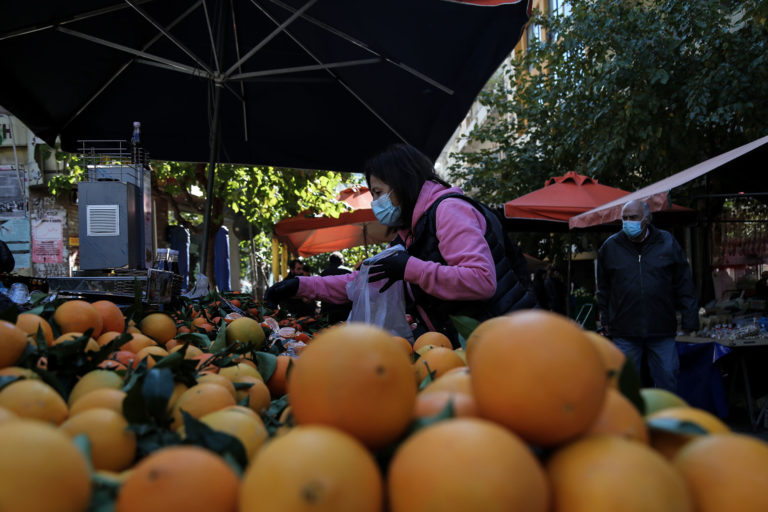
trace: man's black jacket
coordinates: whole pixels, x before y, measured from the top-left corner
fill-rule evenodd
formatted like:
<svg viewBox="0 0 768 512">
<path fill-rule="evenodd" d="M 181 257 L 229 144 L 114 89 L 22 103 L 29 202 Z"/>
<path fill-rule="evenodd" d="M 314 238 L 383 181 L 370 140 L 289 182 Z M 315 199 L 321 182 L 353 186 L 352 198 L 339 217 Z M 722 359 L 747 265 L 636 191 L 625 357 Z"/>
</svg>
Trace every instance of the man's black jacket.
<svg viewBox="0 0 768 512">
<path fill-rule="evenodd" d="M 621 231 L 608 238 L 599 250 L 597 274 L 598 284 L 597 298 L 601 321 L 611 337 L 673 337 L 677 331 L 676 311 L 682 311 L 682 329 L 688 331 L 697 330 L 699 325 L 697 293 L 692 278 L 691 272 L 683 250 L 671 234 L 650 226 L 648 236 L 641 244 L 635 244 Z"/>
</svg>

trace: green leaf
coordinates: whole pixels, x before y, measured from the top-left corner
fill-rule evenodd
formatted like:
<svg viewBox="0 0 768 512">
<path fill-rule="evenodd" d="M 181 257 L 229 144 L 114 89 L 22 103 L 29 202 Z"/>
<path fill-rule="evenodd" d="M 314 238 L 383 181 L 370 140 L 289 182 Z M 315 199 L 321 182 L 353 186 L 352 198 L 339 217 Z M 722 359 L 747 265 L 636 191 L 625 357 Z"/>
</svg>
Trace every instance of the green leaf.
<svg viewBox="0 0 768 512">
<path fill-rule="evenodd" d="M 173 374 L 169 368 L 158 368 L 155 366 L 149 370 L 143 380 L 141 393 L 145 408 L 149 415 L 151 415 L 158 424 L 164 424 L 170 422 L 167 411 L 168 407 L 168 402 L 173 392 L 174 386 L 174 381 Z"/>
<path fill-rule="evenodd" d="M 424 364 L 427 370 L 427 375 L 423 378 L 418 387 L 419 391 L 423 390 L 429 384 L 435 380 L 436 371 L 431 370 L 428 363 L 425 360 Z"/>
<path fill-rule="evenodd" d="M 216 338 L 211 347 L 209 352 L 217 353 L 221 351 L 227 347 L 226 332 L 226 323 L 222 321 L 222 324 L 219 329 L 217 333 Z"/>
<path fill-rule="evenodd" d="M 0 313 L 0 320 L 3 320 L 13 324 L 15 324 L 19 313 L 17 306 L 14 304 L 3 310 Z"/>
<path fill-rule="evenodd" d="M 251 382 L 233 382 L 233 385 L 236 391 L 241 391 L 250 389 L 253 385 L 253 383 Z"/>
<path fill-rule="evenodd" d="M 633 362 L 628 357 L 620 371 L 618 382 L 618 389 L 637 409 L 643 417 L 645 414 L 645 403 L 640 392 L 641 386 L 641 381 L 640 376 Z"/>
<path fill-rule="evenodd" d="M 156 363 L 152 369 L 160 369 L 165 368 L 174 370 L 180 367 L 181 364 L 184 360 L 184 349 L 177 351 L 169 354 L 169 355 L 158 358 Z"/>
<path fill-rule="evenodd" d="M 77 434 L 72 440 L 75 445 L 80 452 L 83 456 L 88 466 L 91 473 L 93 473 L 94 470 L 92 462 L 92 448 L 90 440 L 85 434 Z"/>
<path fill-rule="evenodd" d="M 19 380 L 23 380 L 24 378 L 25 377 L 17 376 L 12 376 L 8 375 L 10 376 L 0 376 L 0 390 L 1 390 L 10 384 Z"/>
<path fill-rule="evenodd" d="M 708 431 L 694 422 L 686 420 L 682 420 L 675 418 L 667 418 L 662 417 L 658 418 L 652 418 L 647 420 L 647 424 L 650 429 L 686 435 L 700 435 L 707 434 Z"/>
<path fill-rule="evenodd" d="M 444 420 L 453 418 L 455 414 L 452 398 L 450 399 L 442 410 L 435 415 L 419 418 L 413 421 L 409 427 L 406 437 L 407 437 L 424 428 Z"/>
<path fill-rule="evenodd" d="M 183 333 L 176 336 L 175 339 L 179 340 L 184 343 L 189 343 L 199 348 L 206 349 L 206 350 L 210 347 L 211 343 L 210 339 L 206 335 L 199 333 Z"/>
<path fill-rule="evenodd" d="M 92 476 L 92 494 L 90 503 L 88 508 L 88 512 L 114 512 L 115 505 L 115 501 L 121 485 L 120 481 L 114 478 L 107 477 L 95 472 Z"/>
<path fill-rule="evenodd" d="M 245 449 L 240 440 L 229 434 L 213 429 L 204 423 L 195 418 L 182 409 L 182 414 L 184 422 L 184 444 L 192 444 L 204 447 L 223 457 L 229 455 L 238 464 L 240 475 L 248 463 Z"/>
<path fill-rule="evenodd" d="M 253 352 L 255 361 L 257 365 L 257 368 L 264 381 L 267 382 L 273 375 L 277 365 L 277 358 L 274 354 L 258 351 Z"/>
<path fill-rule="evenodd" d="M 451 316 L 449 317 L 453 324 L 459 335 L 459 340 L 462 348 L 466 349 L 466 341 L 474 330 L 480 323 L 479 321 L 473 318 L 465 316 Z"/>
</svg>

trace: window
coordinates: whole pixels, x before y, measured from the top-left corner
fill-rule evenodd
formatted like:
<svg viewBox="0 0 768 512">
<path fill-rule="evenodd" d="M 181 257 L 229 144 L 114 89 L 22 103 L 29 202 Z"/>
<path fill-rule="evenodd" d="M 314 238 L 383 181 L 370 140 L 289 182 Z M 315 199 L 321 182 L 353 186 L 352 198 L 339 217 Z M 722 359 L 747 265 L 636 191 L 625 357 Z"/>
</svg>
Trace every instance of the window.
<svg viewBox="0 0 768 512">
<path fill-rule="evenodd" d="M 567 16 L 571 13 L 571 7 L 568 0 L 549 0 L 549 14 Z"/>
</svg>

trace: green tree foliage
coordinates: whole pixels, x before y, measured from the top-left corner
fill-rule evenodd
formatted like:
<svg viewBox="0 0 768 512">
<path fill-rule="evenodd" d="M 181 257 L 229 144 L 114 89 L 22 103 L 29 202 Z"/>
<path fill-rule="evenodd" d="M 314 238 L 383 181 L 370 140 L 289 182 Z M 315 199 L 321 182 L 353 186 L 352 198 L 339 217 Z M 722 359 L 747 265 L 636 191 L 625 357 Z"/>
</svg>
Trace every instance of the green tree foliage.
<svg viewBox="0 0 768 512">
<path fill-rule="evenodd" d="M 546 179 L 571 170 L 598 178 L 602 183 L 631 191 L 764 135 L 768 132 L 768 3 L 763 0 L 572 0 L 569 17 L 535 15 L 531 22 L 542 26 L 548 40 L 532 43 L 526 53 L 516 55 L 502 80 L 493 81 L 480 100 L 492 110 L 487 121 L 470 134 L 471 141 L 483 148 L 475 152 L 453 155 L 457 160 L 451 171 L 451 179 L 463 182 L 466 189 L 487 202 L 501 203 L 541 187 Z"/>
<path fill-rule="evenodd" d="M 218 165 L 213 190 L 214 213 L 212 217 L 212 225 L 220 224 L 223 207 L 229 207 L 237 214 L 243 215 L 253 226 L 256 232 L 270 234 L 275 223 L 283 218 L 296 215 L 306 210 L 336 217 L 347 208 L 345 204 L 334 201 L 337 186 L 351 176 L 331 171 L 310 171 L 272 167 L 254 167 L 227 165 Z M 196 211 L 200 217 L 204 212 L 205 197 L 192 195 L 193 187 L 205 192 L 207 183 L 207 165 L 172 162 L 156 162 L 152 165 L 157 179 L 154 191 L 168 198 L 178 218 L 184 218 L 180 211 L 185 208 Z M 188 228 L 195 229 L 199 227 L 187 220 Z"/>
</svg>

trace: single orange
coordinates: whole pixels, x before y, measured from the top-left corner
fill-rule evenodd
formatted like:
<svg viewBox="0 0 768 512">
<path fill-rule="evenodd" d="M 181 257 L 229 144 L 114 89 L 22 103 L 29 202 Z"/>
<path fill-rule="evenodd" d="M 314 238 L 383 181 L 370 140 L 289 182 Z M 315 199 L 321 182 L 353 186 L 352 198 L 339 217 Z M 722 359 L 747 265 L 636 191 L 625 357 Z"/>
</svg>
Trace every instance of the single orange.
<svg viewBox="0 0 768 512">
<path fill-rule="evenodd" d="M 67 404 L 59 394 L 49 385 L 41 381 L 24 379 L 25 380 L 14 381 L 0 390 L 0 406 L 10 410 L 20 417 L 39 420 L 57 425 L 61 424 L 68 416 Z"/>
<path fill-rule="evenodd" d="M 195 418 L 199 418 L 207 414 L 218 410 L 228 406 L 235 405 L 235 400 L 233 396 L 227 389 L 220 385 L 208 383 L 202 383 L 191 387 L 180 395 L 173 405 L 172 410 L 173 421 L 170 429 L 175 430 L 183 425 L 183 420 L 182 411 L 185 411 Z"/>
<path fill-rule="evenodd" d="M 170 316 L 163 313 L 152 313 L 143 318 L 139 325 L 141 332 L 145 335 L 153 339 L 158 343 L 163 345 L 168 341 L 176 336 L 177 330 L 175 321 Z"/>
<path fill-rule="evenodd" d="M 35 341 L 39 327 L 42 331 L 43 335 L 47 345 L 50 346 L 52 343 L 54 338 L 52 329 L 49 323 L 43 318 L 38 315 L 29 313 L 23 313 L 18 315 L 15 325 L 28 334 L 31 340 Z"/>
<path fill-rule="evenodd" d="M 246 470 L 239 492 L 240 502 L 239 512 L 276 511 L 315 511 L 320 512 L 355 511 L 381 511 L 383 503 L 383 487 L 381 474 L 372 456 L 360 442 L 348 434 L 326 426 L 312 425 L 295 427 L 283 435 L 275 438 L 261 449 Z"/>
<path fill-rule="evenodd" d="M 236 341 L 250 346 L 254 349 L 259 349 L 265 344 L 265 334 L 259 322 L 249 317 L 241 317 L 235 319 L 226 326 L 226 335 L 227 343 L 231 344 Z"/>
<path fill-rule="evenodd" d="M 452 349 L 439 346 L 437 346 L 419 357 L 413 365 L 415 369 L 417 382 L 419 383 L 429 375 L 433 375 L 433 378 L 437 378 L 445 374 L 448 370 L 459 367 L 465 366 L 464 361 Z"/>
<path fill-rule="evenodd" d="M 481 332 L 468 359 L 472 374 L 472 389 L 481 416 L 506 426 L 529 442 L 546 446 L 555 445 L 577 437 L 591 425 L 599 413 L 605 398 L 607 383 L 604 364 L 598 351 L 575 322 L 552 312 L 541 310 L 522 310 L 503 317 L 495 318 L 490 326 L 485 327 L 481 324 L 476 330 Z"/>
<path fill-rule="evenodd" d="M 233 398 L 237 398 L 235 387 L 230 379 L 222 375 L 215 373 L 207 373 L 200 376 L 196 379 L 198 384 L 206 383 L 210 383 L 222 386 L 231 394 Z"/>
<path fill-rule="evenodd" d="M 17 363 L 23 354 L 28 344 L 28 336 L 26 332 L 12 323 L 0 320 L 0 368 L 10 367 Z"/>
<path fill-rule="evenodd" d="M 138 353 L 142 349 L 149 346 L 157 346 L 157 343 L 152 339 L 142 334 L 138 333 L 131 333 L 131 340 L 123 344 L 120 348 L 121 351 L 129 351 L 134 353 Z"/>
<path fill-rule="evenodd" d="M 500 510 L 516 510 L 530 512 L 545 512 L 549 510 L 548 484 L 543 469 L 529 448 L 520 438 L 501 426 L 482 419 L 472 418 L 457 418 L 439 422 L 418 431 L 399 445 L 388 467 L 387 482 L 390 511 L 411 512 L 430 510 L 445 512 Z"/>
<path fill-rule="evenodd" d="M 187 445 L 162 448 L 152 453 L 140 461 L 133 469 L 120 488 L 115 504 L 115 512 L 164 512 L 173 511 L 196 512 L 235 512 L 239 509 L 237 503 L 239 483 L 237 475 L 223 459 L 214 453 L 198 446 Z"/>
<path fill-rule="evenodd" d="M 697 512 L 719 512 L 736 509 L 740 512 L 765 512 L 768 507 L 768 443 L 755 437 L 733 433 L 702 436 L 685 445 L 675 456 L 673 463 L 687 483 Z"/>
<path fill-rule="evenodd" d="M 292 364 L 293 360 L 290 356 L 284 355 L 278 355 L 276 359 L 276 366 L 272 374 L 266 382 L 269 389 L 270 393 L 273 398 L 279 398 L 285 395 L 287 391 L 287 376 L 289 368 Z"/>
<path fill-rule="evenodd" d="M 202 355 L 203 351 L 199 348 L 193 345 L 189 344 L 178 344 L 169 348 L 169 347 L 174 340 L 172 340 L 166 343 L 166 347 L 169 351 L 169 353 L 173 353 L 182 350 L 186 345 L 185 359 L 191 359 L 198 355 Z"/>
<path fill-rule="evenodd" d="M 435 380 L 429 383 L 421 392 L 424 393 L 434 391 L 443 390 L 468 394 L 472 394 L 471 379 L 469 368 L 465 366 L 461 366 L 450 370 L 446 372 Z"/>
<path fill-rule="evenodd" d="M 393 340 L 397 343 L 406 355 L 413 358 L 414 351 L 412 343 L 407 339 L 401 336 L 392 336 Z"/>
<path fill-rule="evenodd" d="M 200 418 L 201 422 L 216 430 L 233 436 L 241 442 L 245 450 L 248 460 L 252 459 L 267 439 L 268 433 L 261 418 L 250 409 L 237 406 L 231 406 L 208 414 Z M 183 427 L 178 431 L 184 438 Z"/>
<path fill-rule="evenodd" d="M 702 434 L 684 434 L 653 428 L 652 422 L 657 419 L 666 420 L 675 420 L 695 424 L 709 434 L 728 433 L 731 429 L 716 416 L 705 410 L 686 406 L 665 408 L 647 416 L 647 420 L 651 422 L 650 439 L 653 448 L 670 460 L 674 459 L 678 451 L 689 442 L 700 436 Z"/>
<path fill-rule="evenodd" d="M 54 312 L 53 319 L 59 327 L 62 333 L 71 332 L 79 332 L 83 333 L 92 328 L 91 337 L 97 337 L 102 333 L 103 323 L 102 317 L 98 310 L 91 304 L 82 300 L 68 300 L 57 307 Z"/>
<path fill-rule="evenodd" d="M 70 407 L 69 414 L 70 418 L 85 410 L 98 407 L 111 409 L 122 415 L 122 406 L 126 393 L 120 389 L 108 388 L 98 388 L 83 395 Z"/>
<path fill-rule="evenodd" d="M 414 418 L 421 418 L 433 416 L 443 412 L 450 402 L 452 409 L 452 417 L 477 417 L 477 410 L 473 396 L 469 394 L 444 390 L 437 390 L 439 391 L 422 392 L 417 395 L 416 403 L 414 409 Z"/>
<path fill-rule="evenodd" d="M 598 350 L 602 359 L 604 364 L 609 385 L 614 388 L 618 388 L 618 382 L 619 376 L 626 360 L 624 353 L 610 340 L 600 335 L 593 331 L 586 331 L 585 329 L 584 333 Z"/>
<path fill-rule="evenodd" d="M 95 469 L 100 469 L 114 471 L 121 471 L 129 467 L 135 458 L 137 445 L 135 433 L 129 429 L 129 424 L 121 414 L 111 409 L 103 408 L 93 408 L 83 411 L 64 422 L 59 428 L 72 437 L 83 434 L 89 439 L 91 448 L 91 458 Z"/>
<path fill-rule="evenodd" d="M 163 347 L 150 345 L 141 349 L 136 353 L 136 357 L 133 364 L 134 369 L 140 362 L 145 359 L 147 360 L 147 367 L 152 368 L 156 364 L 156 360 L 169 354 Z"/>
<path fill-rule="evenodd" d="M 433 331 L 429 331 L 419 336 L 414 342 L 412 347 L 414 352 L 418 351 L 419 349 L 428 345 L 433 345 L 437 347 L 444 347 L 449 349 L 453 349 L 450 339 L 445 335 L 441 333 Z"/>
<path fill-rule="evenodd" d="M 644 512 L 648 511 L 689 512 L 693 511 L 688 491 L 682 477 L 669 462 L 646 445 L 617 436 L 600 435 L 581 438 L 557 450 L 548 460 L 547 469 L 554 502 L 552 510 L 574 512 Z"/>
<path fill-rule="evenodd" d="M 608 391 L 602 409 L 593 423 L 583 435 L 605 434 L 622 436 L 628 439 L 632 439 L 647 445 L 649 444 L 649 432 L 644 418 L 633 404 L 618 391 L 611 387 Z"/>
<path fill-rule="evenodd" d="M 104 369 L 97 369 L 89 372 L 84 375 L 76 382 L 71 391 L 68 400 L 69 406 L 73 405 L 83 396 L 94 390 L 104 388 L 117 389 L 121 389 L 123 385 L 123 378 L 117 373 L 113 371 Z"/>
<path fill-rule="evenodd" d="M 125 330 L 125 318 L 122 312 L 118 306 L 109 300 L 101 300 L 93 303 L 92 305 L 99 313 L 102 319 L 102 332 L 107 331 L 113 331 L 121 333 Z"/>
<path fill-rule="evenodd" d="M 106 331 L 101 334 L 96 340 L 99 346 L 103 346 L 114 340 L 114 339 L 122 334 L 121 332 L 113 331 Z"/>
<path fill-rule="evenodd" d="M 293 414 L 297 424 L 321 423 L 338 428 L 352 434 L 369 447 L 379 447 L 393 441 L 405 431 L 412 417 L 417 389 L 409 359 L 392 341 L 389 333 L 380 328 L 360 323 L 347 323 L 332 327 L 317 335 L 314 342 L 296 359 L 288 381 L 288 388 Z"/>
<path fill-rule="evenodd" d="M 91 477 L 87 461 L 68 436 L 59 429 L 38 421 L 14 420 L 0 424 L 0 454 L 0 509 L 5 511 L 34 512 L 48 511 L 65 512 L 81 512 L 88 509 L 91 496 Z"/>
<path fill-rule="evenodd" d="M 262 379 L 247 375 L 243 375 L 235 378 L 232 382 L 237 383 L 244 383 L 252 385 L 248 389 L 242 390 L 237 390 L 236 400 L 239 403 L 248 396 L 248 407 L 254 411 L 260 413 L 269 407 L 271 402 L 271 397 L 269 389 Z"/>
</svg>

